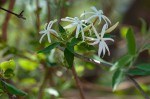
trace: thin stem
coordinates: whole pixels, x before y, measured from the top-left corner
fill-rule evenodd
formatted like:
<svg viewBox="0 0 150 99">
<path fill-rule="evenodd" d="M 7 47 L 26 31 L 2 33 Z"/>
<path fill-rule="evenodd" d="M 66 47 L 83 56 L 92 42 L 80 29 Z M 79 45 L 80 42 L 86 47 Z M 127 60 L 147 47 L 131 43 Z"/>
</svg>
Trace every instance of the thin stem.
<svg viewBox="0 0 150 99">
<path fill-rule="evenodd" d="M 79 58 L 87 62 L 88 62 L 98 65 L 102 65 L 107 67 L 111 67 L 112 65 L 107 63 L 101 62 L 97 60 L 89 58 L 85 56 L 75 53 L 74 52 L 75 57 Z M 62 51 L 64 51 L 64 48 L 59 46 L 58 48 Z"/>
<path fill-rule="evenodd" d="M 25 20 L 27 18 L 23 17 L 23 12 L 25 11 L 22 11 L 18 14 L 15 13 L 9 10 L 5 9 L 1 7 L 0 8 L 1 9 L 9 13 L 14 15 L 19 18 L 21 18 Z"/>
<path fill-rule="evenodd" d="M 81 85 L 80 81 L 75 70 L 74 66 L 73 65 L 71 71 L 72 69 L 72 73 L 76 82 L 78 88 L 80 92 L 81 99 L 85 99 L 85 98 L 82 86 Z"/>
<path fill-rule="evenodd" d="M 101 62 L 100 62 L 97 60 L 86 57 L 76 53 L 74 53 L 75 57 L 79 58 L 85 61 L 90 62 L 97 65 L 102 65 L 107 67 L 111 67 L 112 65 L 107 63 Z M 142 94 L 143 95 L 145 99 L 149 99 L 148 95 L 145 93 L 145 92 L 140 86 L 131 76 L 127 75 L 126 75 L 135 85 Z M 64 51 L 64 48 L 61 47 L 57 47 L 62 51 Z"/>
<path fill-rule="evenodd" d="M 136 81 L 136 80 L 132 78 L 134 77 L 132 77 L 128 75 L 127 74 L 128 79 L 132 81 L 136 87 L 141 93 L 145 99 L 150 99 L 149 97 L 144 91 L 141 87 Z"/>
<path fill-rule="evenodd" d="M 44 77 L 39 89 L 38 95 L 38 99 L 43 99 L 43 90 L 44 90 L 46 83 L 47 85 L 48 76 L 49 72 L 48 74 L 48 70 L 44 69 L 46 70 L 45 73 Z"/>
</svg>

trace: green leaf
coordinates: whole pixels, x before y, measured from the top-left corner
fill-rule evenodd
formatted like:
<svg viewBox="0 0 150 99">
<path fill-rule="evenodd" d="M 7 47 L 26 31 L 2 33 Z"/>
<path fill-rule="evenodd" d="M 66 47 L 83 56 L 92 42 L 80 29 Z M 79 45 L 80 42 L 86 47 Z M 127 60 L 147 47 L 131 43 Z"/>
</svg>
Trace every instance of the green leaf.
<svg viewBox="0 0 150 99">
<path fill-rule="evenodd" d="M 81 40 L 82 39 L 77 38 L 73 38 L 70 43 L 70 46 L 74 46 L 78 44 Z"/>
<path fill-rule="evenodd" d="M 140 18 L 140 20 L 142 24 L 141 27 L 142 25 L 141 29 L 141 33 L 144 35 L 146 32 L 146 23 L 144 19 L 142 18 Z"/>
<path fill-rule="evenodd" d="M 136 66 L 138 68 L 145 71 L 149 71 L 150 73 L 150 64 L 144 63 L 142 64 L 140 64 Z"/>
<path fill-rule="evenodd" d="M 76 49 L 79 50 L 87 51 L 88 49 L 88 51 L 92 50 L 96 50 L 96 48 L 94 46 L 90 45 L 86 44 L 88 43 L 83 42 L 76 46 Z"/>
<path fill-rule="evenodd" d="M 51 51 L 53 49 L 57 47 L 60 43 L 61 42 L 56 42 L 43 49 L 37 52 L 40 53 L 47 53 Z"/>
<path fill-rule="evenodd" d="M 106 33 L 110 33 L 111 32 L 118 26 L 119 22 L 116 23 L 108 29 L 104 32 Z"/>
<path fill-rule="evenodd" d="M 3 81 L 1 81 L 2 87 L 3 85 L 3 90 L 4 90 L 12 94 L 19 95 L 19 96 L 23 96 L 27 95 L 27 93 L 19 89 L 18 89 L 14 86 Z"/>
<path fill-rule="evenodd" d="M 124 72 L 119 69 L 118 70 L 117 69 L 113 75 L 112 80 L 112 85 L 113 91 L 115 91 L 117 87 L 124 78 L 125 76 Z"/>
<path fill-rule="evenodd" d="M 15 70 L 16 66 L 15 62 L 13 61 L 15 60 L 11 60 L 3 62 L 0 64 L 0 67 L 4 73 L 7 69 Z"/>
<path fill-rule="evenodd" d="M 31 71 L 35 70 L 38 66 L 38 63 L 34 61 L 26 59 L 20 58 L 18 61 L 20 67 L 25 70 L 27 71 Z"/>
<path fill-rule="evenodd" d="M 150 75 L 150 71 L 144 71 L 139 69 L 135 69 L 133 70 L 129 70 L 127 73 L 131 75 L 139 75 L 143 76 Z"/>
<path fill-rule="evenodd" d="M 66 34 L 66 30 L 59 24 L 58 23 L 59 29 L 59 31 L 64 34 L 65 32 Z"/>
<path fill-rule="evenodd" d="M 126 55 L 121 58 L 116 62 L 115 63 L 111 68 L 111 70 L 113 70 L 124 67 L 128 64 L 130 63 L 128 62 L 131 62 L 133 58 L 134 57 L 130 55 Z"/>
<path fill-rule="evenodd" d="M 65 58 L 69 66 L 70 69 L 73 65 L 74 58 L 74 54 L 69 50 L 67 49 L 69 48 L 65 48 L 64 53 Z"/>
<path fill-rule="evenodd" d="M 134 35 L 132 28 L 129 28 L 126 35 L 127 44 L 128 52 L 130 55 L 135 55 L 136 53 L 136 45 Z"/>
<path fill-rule="evenodd" d="M 8 69 L 3 73 L 3 77 L 6 79 L 13 77 L 15 75 L 13 70 L 12 69 Z"/>
</svg>

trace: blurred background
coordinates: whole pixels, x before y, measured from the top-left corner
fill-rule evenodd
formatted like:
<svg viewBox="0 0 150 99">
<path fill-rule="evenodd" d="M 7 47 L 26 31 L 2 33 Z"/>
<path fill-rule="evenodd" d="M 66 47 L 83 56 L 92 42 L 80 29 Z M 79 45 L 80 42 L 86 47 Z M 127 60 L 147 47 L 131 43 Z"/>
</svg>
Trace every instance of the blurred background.
<svg viewBox="0 0 150 99">
<path fill-rule="evenodd" d="M 147 29 L 150 24 L 150 0 L 0 0 L 0 7 L 7 9 L 13 12 L 18 14 L 24 10 L 23 15 L 26 19 L 19 18 L 13 15 L 8 14 L 7 12 L 0 9 L 0 63 L 7 60 L 14 59 L 17 65 L 15 72 L 15 77 L 7 81 L 28 93 L 28 95 L 22 98 L 17 99 L 37 99 L 41 96 L 45 99 L 80 99 L 79 93 L 72 75 L 71 71 L 64 66 L 62 55 L 63 53 L 58 50 L 53 50 L 48 54 L 37 54 L 38 51 L 42 49 L 48 45 L 47 38 L 40 44 L 39 42 L 40 36 L 39 31 L 43 30 L 44 24 L 52 20 L 57 19 L 59 20 L 67 16 L 73 17 L 78 16 L 85 11 L 91 11 L 90 7 L 94 6 L 98 9 L 103 10 L 104 14 L 112 21 L 112 25 L 119 21 L 119 25 L 111 34 L 113 35 L 113 39 L 115 39 L 115 43 L 111 43 L 109 44 L 111 55 L 109 56 L 106 55 L 103 59 L 112 63 L 127 52 L 126 46 L 125 35 L 128 27 L 132 26 L 134 30 L 136 40 L 138 48 L 141 44 L 142 37 L 141 32 L 141 23 L 140 18 L 144 19 L 147 25 Z M 113 92 L 111 87 L 112 77 L 113 72 L 108 71 L 108 68 L 101 68 L 104 66 L 97 66 L 93 64 L 77 59 L 75 59 L 75 64 L 76 70 L 81 81 L 87 99 L 144 99 L 140 93 L 134 86 L 131 82 L 127 80 L 121 83 L 117 91 Z M 150 76 L 141 77 L 141 76 L 135 78 L 141 83 L 142 87 L 146 92 L 150 94 Z M 140 54 L 137 62 L 150 62 L 150 55 L 148 49 Z M 96 53 L 91 50 L 90 51 L 79 46 L 75 49 L 83 49 L 78 52 L 86 56 L 89 56 Z M 7 95 L 0 95 L 0 99 L 7 99 Z M 53 27 L 57 29 L 57 25 Z M 61 22 L 64 27 L 65 24 Z"/>
</svg>

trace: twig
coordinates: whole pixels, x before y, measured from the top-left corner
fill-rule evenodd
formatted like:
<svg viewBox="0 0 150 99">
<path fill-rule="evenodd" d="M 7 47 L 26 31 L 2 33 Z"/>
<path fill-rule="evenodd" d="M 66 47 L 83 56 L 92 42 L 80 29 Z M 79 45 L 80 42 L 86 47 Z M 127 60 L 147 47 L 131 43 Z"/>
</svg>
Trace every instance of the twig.
<svg viewBox="0 0 150 99">
<path fill-rule="evenodd" d="M 89 58 L 85 56 L 79 55 L 81 54 L 74 53 L 75 57 L 79 58 L 85 61 L 98 65 L 102 65 L 107 67 L 111 67 L 113 65 L 109 64 L 103 62 L 100 62 L 97 60 Z M 141 86 L 133 79 L 134 78 L 128 75 L 126 75 L 132 82 L 133 83 L 134 83 L 137 88 L 141 93 L 144 97 L 146 99 L 150 99 L 143 89 L 142 90 Z M 64 51 L 64 48 L 62 47 L 57 47 L 62 51 Z"/>
<path fill-rule="evenodd" d="M 127 75 L 127 78 L 133 82 L 136 87 L 142 94 L 145 99 L 150 99 L 149 97 L 144 91 L 141 87 L 136 81 L 136 80 L 131 77 L 132 76 Z"/>
<path fill-rule="evenodd" d="M 109 64 L 106 63 L 102 62 L 101 62 L 97 60 L 89 58 L 85 56 L 75 53 L 74 52 L 75 57 L 79 58 L 87 62 L 88 62 L 98 65 L 102 65 L 107 67 L 111 67 L 113 65 Z M 64 48 L 59 46 L 58 48 L 62 51 L 64 51 Z"/>
<path fill-rule="evenodd" d="M 45 73 L 43 80 L 39 88 L 38 97 L 38 99 L 43 99 L 43 94 L 44 96 L 43 91 L 44 90 L 46 83 L 47 85 L 48 76 L 49 72 L 48 74 L 48 70 L 44 69 L 46 70 Z"/>
<path fill-rule="evenodd" d="M 5 11 L 18 17 L 19 18 L 21 18 L 25 20 L 27 18 L 23 17 L 23 12 L 25 11 L 22 11 L 18 14 L 15 13 L 9 10 L 5 9 L 1 7 L 0 8 L 1 9 Z"/>
<path fill-rule="evenodd" d="M 76 82 L 78 88 L 80 92 L 81 99 L 85 99 L 85 98 L 82 86 L 81 85 L 80 81 L 75 70 L 74 66 L 73 65 L 71 71 L 72 69 L 72 73 Z"/>
</svg>

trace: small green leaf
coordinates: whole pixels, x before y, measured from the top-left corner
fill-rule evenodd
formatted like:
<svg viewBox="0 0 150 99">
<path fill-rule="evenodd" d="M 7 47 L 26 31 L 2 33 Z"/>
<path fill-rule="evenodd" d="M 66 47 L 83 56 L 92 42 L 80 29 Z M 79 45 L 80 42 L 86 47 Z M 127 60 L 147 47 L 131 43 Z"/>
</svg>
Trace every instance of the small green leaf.
<svg viewBox="0 0 150 99">
<path fill-rule="evenodd" d="M 119 22 L 116 23 L 108 29 L 104 32 L 106 33 L 110 33 L 111 32 L 118 26 Z"/>
<path fill-rule="evenodd" d="M 143 76 L 150 75 L 150 71 L 144 71 L 139 69 L 135 69 L 133 70 L 129 70 L 127 73 L 131 75 L 139 75 Z"/>
<path fill-rule="evenodd" d="M 8 69 L 3 73 L 3 77 L 6 79 L 13 77 L 15 75 L 13 70 L 12 69 Z"/>
<path fill-rule="evenodd" d="M 74 54 L 69 50 L 67 49 L 69 48 L 65 48 L 64 53 L 65 58 L 69 66 L 70 69 L 73 65 L 74 58 Z"/>
<path fill-rule="evenodd" d="M 0 67 L 4 73 L 7 69 L 15 70 L 16 66 L 15 62 L 13 61 L 15 60 L 9 60 L 11 61 L 6 61 L 1 63 L 0 66 Z"/>
<path fill-rule="evenodd" d="M 130 55 L 135 55 L 136 53 L 136 45 L 134 35 L 132 28 L 129 28 L 126 35 L 127 44 L 128 52 Z"/>
<path fill-rule="evenodd" d="M 112 80 L 112 85 L 113 91 L 115 91 L 117 87 L 124 78 L 125 76 L 124 72 L 119 69 L 118 70 L 117 69 L 113 75 Z"/>
<path fill-rule="evenodd" d="M 141 24 L 142 24 L 141 27 L 141 33 L 144 35 L 146 32 L 146 23 L 144 19 L 142 18 L 140 18 Z"/>
<path fill-rule="evenodd" d="M 86 44 L 88 43 L 83 42 L 79 44 L 78 44 L 76 48 L 76 49 L 85 51 L 89 50 L 88 51 L 92 50 L 96 50 L 96 48 L 94 46 L 90 45 Z"/>
<path fill-rule="evenodd" d="M 133 57 L 130 55 L 126 55 L 121 58 L 116 62 L 115 63 L 111 68 L 110 70 L 114 70 L 119 68 L 124 67 L 130 62 L 132 61 Z"/>
<path fill-rule="evenodd" d="M 1 81 L 1 83 L 3 86 L 3 90 L 4 90 L 12 94 L 19 95 L 19 96 L 23 96 L 27 95 L 27 93 L 19 89 L 18 89 L 14 86 L 3 81 Z"/>
<path fill-rule="evenodd" d="M 145 71 L 149 71 L 150 73 L 150 64 L 144 63 L 142 64 L 140 64 L 136 66 L 138 68 Z"/>
<path fill-rule="evenodd" d="M 66 34 L 66 30 L 59 24 L 58 23 L 59 29 L 59 31 L 64 34 L 65 32 Z"/>
<path fill-rule="evenodd" d="M 74 46 L 80 42 L 82 40 L 78 38 L 73 38 L 70 43 L 70 46 Z"/>
<path fill-rule="evenodd" d="M 57 47 L 60 43 L 61 42 L 56 42 L 43 49 L 37 52 L 40 53 L 47 53 L 51 51 L 49 50 L 53 50 L 52 49 Z"/>
</svg>

